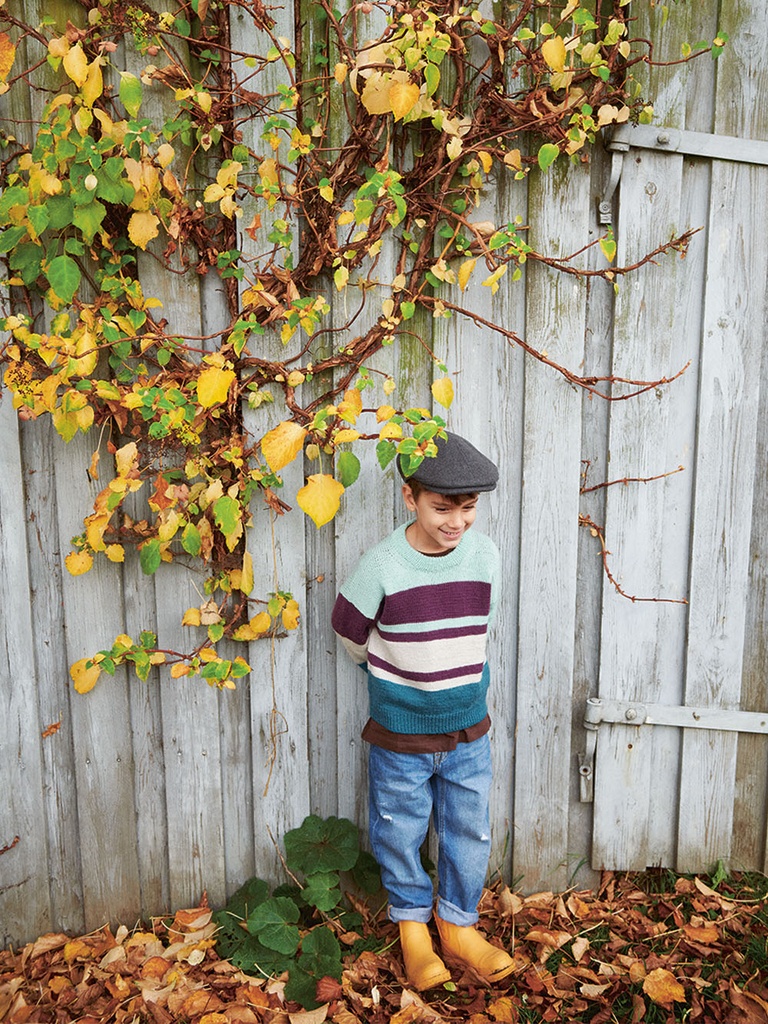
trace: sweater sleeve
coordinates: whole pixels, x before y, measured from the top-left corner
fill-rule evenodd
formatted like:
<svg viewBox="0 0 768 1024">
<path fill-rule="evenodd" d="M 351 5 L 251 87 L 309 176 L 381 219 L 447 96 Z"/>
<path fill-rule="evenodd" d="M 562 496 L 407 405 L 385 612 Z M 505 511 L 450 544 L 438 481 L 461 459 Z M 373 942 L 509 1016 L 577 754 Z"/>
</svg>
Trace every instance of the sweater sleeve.
<svg viewBox="0 0 768 1024">
<path fill-rule="evenodd" d="M 332 626 L 350 656 L 357 664 L 362 665 L 367 661 L 367 652 L 370 633 L 377 620 L 379 612 L 384 596 L 384 591 L 377 568 L 377 561 L 372 551 L 363 556 L 352 575 L 342 587 L 335 601 L 331 619 Z"/>
</svg>

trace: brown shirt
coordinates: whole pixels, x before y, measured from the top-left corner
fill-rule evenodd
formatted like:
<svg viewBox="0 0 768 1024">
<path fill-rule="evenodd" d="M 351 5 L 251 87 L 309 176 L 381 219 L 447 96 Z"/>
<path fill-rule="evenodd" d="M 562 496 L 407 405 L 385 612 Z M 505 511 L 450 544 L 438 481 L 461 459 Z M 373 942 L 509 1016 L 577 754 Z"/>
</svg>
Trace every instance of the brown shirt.
<svg viewBox="0 0 768 1024">
<path fill-rule="evenodd" d="M 471 742 L 488 733 L 491 724 L 490 716 L 486 715 L 482 721 L 468 728 L 444 734 L 405 734 L 392 732 L 369 718 L 361 734 L 363 740 L 372 744 L 394 752 L 403 753 L 434 753 L 454 750 L 459 743 Z"/>
</svg>

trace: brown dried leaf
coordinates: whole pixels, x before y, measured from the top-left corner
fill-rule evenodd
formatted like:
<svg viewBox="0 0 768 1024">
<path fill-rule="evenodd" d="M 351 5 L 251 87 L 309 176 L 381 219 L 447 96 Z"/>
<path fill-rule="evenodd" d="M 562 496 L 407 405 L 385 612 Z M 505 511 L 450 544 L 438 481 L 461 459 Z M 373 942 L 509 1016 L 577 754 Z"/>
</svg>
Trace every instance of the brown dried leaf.
<svg viewBox="0 0 768 1024">
<path fill-rule="evenodd" d="M 668 1007 L 674 1002 L 686 1002 L 686 997 L 683 987 L 669 970 L 662 968 L 656 968 L 649 973 L 643 983 L 643 989 L 652 1001 L 660 1005 Z"/>
</svg>

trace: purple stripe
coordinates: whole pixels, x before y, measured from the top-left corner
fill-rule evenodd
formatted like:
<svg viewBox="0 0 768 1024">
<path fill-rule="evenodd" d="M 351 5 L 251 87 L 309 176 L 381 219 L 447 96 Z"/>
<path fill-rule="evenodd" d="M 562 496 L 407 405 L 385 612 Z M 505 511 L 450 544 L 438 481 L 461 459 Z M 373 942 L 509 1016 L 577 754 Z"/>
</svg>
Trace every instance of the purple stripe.
<svg viewBox="0 0 768 1024">
<path fill-rule="evenodd" d="M 432 640 L 449 639 L 468 636 L 481 636 L 486 634 L 487 630 L 486 624 L 479 625 L 422 632 L 400 632 L 388 631 L 378 628 L 379 635 L 388 642 L 392 643 L 399 642 L 420 642 Z"/>
<path fill-rule="evenodd" d="M 407 671 L 386 661 L 368 652 L 368 664 L 386 670 L 399 678 L 416 682 L 439 682 L 463 676 L 481 674 L 483 667 L 483 663 L 465 666 L 459 666 L 445 670 L 428 673 L 420 673 Z"/>
<path fill-rule="evenodd" d="M 332 627 L 336 633 L 356 644 L 363 645 L 367 642 L 370 631 L 374 621 L 367 618 L 350 602 L 340 594 L 336 598 L 331 618 Z"/>
<path fill-rule="evenodd" d="M 487 615 L 490 609 L 491 591 L 490 583 L 478 581 L 460 581 L 413 588 L 385 596 L 379 620 L 382 625 L 436 621 L 446 619 Z"/>
</svg>

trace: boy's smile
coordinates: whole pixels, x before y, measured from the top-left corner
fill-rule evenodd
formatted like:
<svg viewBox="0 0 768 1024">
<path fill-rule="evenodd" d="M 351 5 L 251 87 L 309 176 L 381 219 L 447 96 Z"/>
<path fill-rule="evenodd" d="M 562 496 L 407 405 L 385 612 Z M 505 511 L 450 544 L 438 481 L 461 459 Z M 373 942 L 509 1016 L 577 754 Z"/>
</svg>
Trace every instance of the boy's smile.
<svg viewBox="0 0 768 1024">
<path fill-rule="evenodd" d="M 457 504 L 452 498 L 435 492 L 423 490 L 415 498 L 408 483 L 403 488 L 403 495 L 406 507 L 416 515 L 416 520 L 407 528 L 406 537 L 410 545 L 421 553 L 432 555 L 446 554 L 457 546 L 464 534 L 473 524 L 476 516 L 477 496 L 469 497 Z"/>
</svg>

